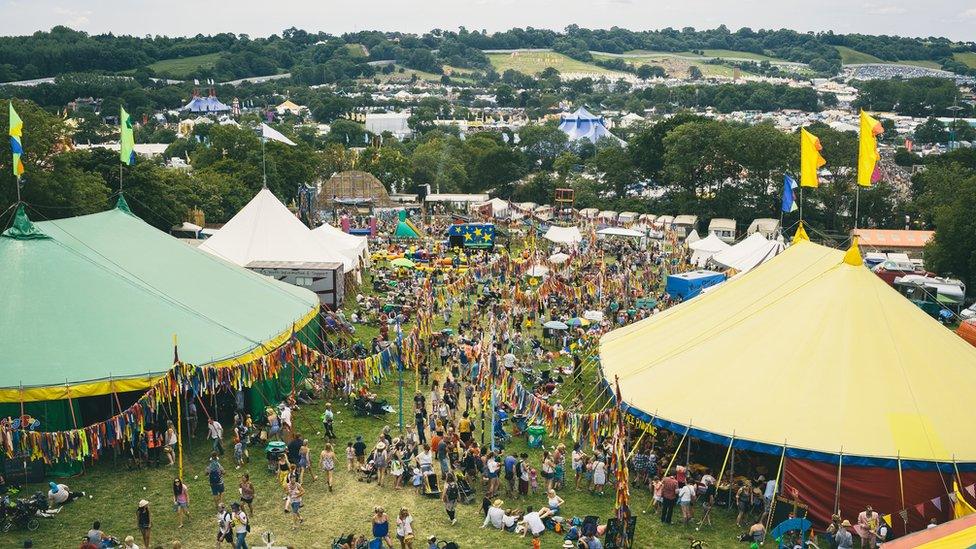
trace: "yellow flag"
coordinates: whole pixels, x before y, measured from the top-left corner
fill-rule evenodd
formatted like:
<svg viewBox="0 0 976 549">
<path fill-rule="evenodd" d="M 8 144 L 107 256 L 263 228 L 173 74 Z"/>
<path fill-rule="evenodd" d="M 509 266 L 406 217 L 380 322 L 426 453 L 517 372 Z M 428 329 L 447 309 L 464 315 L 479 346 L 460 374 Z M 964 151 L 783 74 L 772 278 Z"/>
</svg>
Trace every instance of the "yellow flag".
<svg viewBox="0 0 976 549">
<path fill-rule="evenodd" d="M 827 163 L 820 153 L 822 149 L 819 139 L 804 128 L 801 131 L 800 142 L 801 140 L 800 171 L 801 178 L 800 185 L 804 187 L 818 187 L 819 184 L 817 174 L 818 169 Z"/>
<path fill-rule="evenodd" d="M 877 135 L 883 133 L 882 124 L 862 110 L 860 114 L 860 129 L 857 183 L 864 187 L 870 187 L 873 182 L 877 180 L 876 164 L 880 157 L 877 146 Z"/>
<path fill-rule="evenodd" d="M 971 514 L 976 513 L 976 510 L 964 499 L 963 495 L 959 490 L 958 484 L 955 480 L 953 483 L 954 502 L 953 509 L 953 518 L 956 519 Z"/>
</svg>

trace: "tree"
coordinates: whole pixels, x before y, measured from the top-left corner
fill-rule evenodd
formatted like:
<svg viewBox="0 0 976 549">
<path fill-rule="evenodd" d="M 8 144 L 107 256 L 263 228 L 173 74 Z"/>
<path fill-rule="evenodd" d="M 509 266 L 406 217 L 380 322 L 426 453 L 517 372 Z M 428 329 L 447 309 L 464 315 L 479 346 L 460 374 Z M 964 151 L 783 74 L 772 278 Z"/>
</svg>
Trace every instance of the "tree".
<svg viewBox="0 0 976 549">
<path fill-rule="evenodd" d="M 434 136 L 416 147 L 410 157 L 411 171 L 411 177 L 416 185 L 431 185 L 433 192 L 459 192 L 466 188 L 468 183 L 468 177 L 460 140 L 456 137 L 441 135 Z M 439 132 L 430 132 L 434 134 Z"/>
<path fill-rule="evenodd" d="M 640 78 L 645 80 L 652 78 L 665 78 L 667 75 L 665 70 L 661 66 L 642 64 L 636 70 L 636 75 Z"/>
<path fill-rule="evenodd" d="M 515 106 L 516 102 L 513 87 L 507 84 L 499 84 L 495 89 L 495 93 L 496 101 L 499 106 L 508 107 Z"/>
<path fill-rule="evenodd" d="M 934 166 L 916 176 L 924 180 L 925 192 L 922 198 L 923 207 L 927 210 L 927 217 L 935 224 L 935 236 L 925 249 L 926 267 L 939 273 L 958 277 L 971 287 L 976 283 L 976 237 L 976 218 L 971 213 L 976 210 L 976 172 L 957 163 Z"/>
<path fill-rule="evenodd" d="M 24 123 L 22 141 L 24 153 L 21 159 L 25 166 L 25 172 L 22 179 L 25 198 L 30 196 L 34 191 L 32 182 L 42 177 L 52 169 L 54 159 L 60 148 L 69 143 L 66 126 L 60 118 L 49 113 L 42 109 L 33 102 L 14 100 L 13 105 Z M 8 148 L 6 153 L 0 155 L 0 211 L 5 211 L 9 205 L 16 201 L 16 188 L 11 165 L 12 159 Z M 5 137 L 9 134 L 8 117 L 3 115 L 0 129 Z"/>
<path fill-rule="evenodd" d="M 703 120 L 703 118 L 690 113 L 680 113 L 667 119 L 651 125 L 645 125 L 636 130 L 628 142 L 628 149 L 633 163 L 643 177 L 657 180 L 664 165 L 664 147 L 663 140 L 670 131 L 686 123 Z"/>
<path fill-rule="evenodd" d="M 632 162 L 630 156 L 624 148 L 617 146 L 600 147 L 589 163 L 600 175 L 602 179 L 613 191 L 617 198 L 624 196 L 626 187 L 637 180 L 637 171 Z"/>
<path fill-rule="evenodd" d="M 915 141 L 924 144 L 945 143 L 948 139 L 948 132 L 944 124 L 936 118 L 929 118 L 915 129 L 914 133 Z"/>
<path fill-rule="evenodd" d="M 701 70 L 698 66 L 693 65 L 689 69 L 688 75 L 691 80 L 698 80 L 702 78 L 703 74 Z"/>
<path fill-rule="evenodd" d="M 406 183 L 410 176 L 410 161 L 401 149 L 393 146 L 383 146 L 378 148 L 368 148 L 359 155 L 356 168 L 368 172 L 376 176 L 388 190 L 392 190 L 394 184 L 399 192 L 406 188 Z"/>
<path fill-rule="evenodd" d="M 519 130 L 519 144 L 532 166 L 539 166 L 544 170 L 552 169 L 554 161 L 558 155 L 566 150 L 568 139 L 567 135 L 553 123 L 546 124 L 528 124 Z"/>
<path fill-rule="evenodd" d="M 350 147 L 362 146 L 367 144 L 366 133 L 364 126 L 356 122 L 344 119 L 337 119 L 332 124 L 326 138 L 326 143 L 335 143 L 344 145 Z"/>
</svg>

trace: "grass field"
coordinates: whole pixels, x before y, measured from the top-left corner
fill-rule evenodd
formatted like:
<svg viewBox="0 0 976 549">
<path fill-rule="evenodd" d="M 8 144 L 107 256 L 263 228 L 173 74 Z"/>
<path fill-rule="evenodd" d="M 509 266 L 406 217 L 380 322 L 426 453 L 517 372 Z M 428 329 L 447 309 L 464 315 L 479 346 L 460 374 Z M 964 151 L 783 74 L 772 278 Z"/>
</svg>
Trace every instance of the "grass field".
<svg viewBox="0 0 976 549">
<path fill-rule="evenodd" d="M 596 59 L 610 59 L 614 58 L 621 59 L 634 66 L 639 66 L 644 64 L 662 66 L 669 76 L 686 77 L 691 66 L 697 66 L 705 76 L 712 76 L 733 77 L 734 69 L 728 66 L 707 63 L 703 61 L 696 61 L 695 58 L 675 53 L 630 51 L 622 56 L 611 56 L 597 53 L 592 55 Z M 747 71 L 740 71 L 743 76 L 753 74 Z"/>
<path fill-rule="evenodd" d="M 976 52 L 967 52 L 963 53 L 955 53 L 953 57 L 957 61 L 963 63 L 972 68 L 976 68 Z"/>
<path fill-rule="evenodd" d="M 842 64 L 885 63 L 882 60 L 872 55 L 868 54 L 843 46 L 834 46 L 840 54 Z"/>
<path fill-rule="evenodd" d="M 890 64 L 922 67 L 936 69 L 941 69 L 941 65 L 938 62 L 930 60 L 903 60 L 894 62 L 883 60 L 875 56 L 865 53 L 843 46 L 834 46 L 841 55 L 842 64 L 846 65 L 851 64 L 870 64 L 874 63 L 881 64 Z M 976 54 L 974 54 L 974 62 L 976 62 Z"/>
<path fill-rule="evenodd" d="M 158 61 L 147 66 L 158 74 L 169 76 L 175 78 L 185 78 L 191 73 L 199 69 L 209 69 L 214 67 L 221 54 L 219 53 L 213 53 L 195 56 Z"/>
<path fill-rule="evenodd" d="M 593 64 L 576 60 L 559 53 L 549 51 L 543 52 L 536 52 L 520 51 L 513 53 L 493 53 L 487 54 L 493 66 L 497 72 L 502 73 L 506 70 L 512 69 L 530 75 L 535 75 L 549 67 L 555 68 L 561 73 L 585 73 L 597 76 L 618 77 L 626 74 L 616 71 L 612 71 Z"/>
<path fill-rule="evenodd" d="M 463 549 L 484 548 L 531 547 L 529 539 L 480 527 L 483 517 L 480 512 L 482 486 L 474 486 L 478 494 L 473 505 L 459 505 L 457 525 L 451 526 L 439 500 L 422 497 L 410 489 L 394 491 L 388 483 L 385 487 L 358 482 L 345 469 L 344 446 L 360 433 L 367 442 L 375 440 L 385 423 L 397 428 L 396 412 L 384 420 L 354 417 L 346 406 L 338 403 L 336 422 L 338 459 L 334 492 L 329 492 L 322 477 L 315 481 L 306 480 L 305 523 L 293 530 L 291 516 L 282 511 L 282 490 L 267 470 L 263 452 L 258 448 L 252 449 L 250 463 L 235 471 L 230 456 L 225 457 L 227 501 L 234 500 L 239 475 L 249 472 L 257 490 L 249 544 L 263 546 L 258 540 L 264 532 L 272 531 L 277 544 L 299 548 L 330 549 L 333 537 L 348 532 L 368 533 L 372 506 L 382 504 L 393 519 L 401 506 L 411 510 L 418 539 L 415 548 L 422 549 L 421 540 L 433 534 L 442 539 L 457 541 Z M 216 528 L 215 512 L 204 470 L 210 445 L 200 436 L 194 438 L 185 458 L 185 476 L 189 488 L 191 518 L 181 530 L 172 509 L 171 483 L 177 471 L 171 467 L 130 470 L 121 456 L 117 462 L 107 455 L 81 477 L 61 481 L 75 491 L 86 490 L 93 498 L 70 503 L 54 520 L 43 519 L 39 530 L 30 534 L 35 547 L 53 548 L 76 547 L 95 519 L 101 521 L 104 532 L 120 538 L 132 534 L 141 548 L 142 544 L 135 526 L 135 507 L 142 497 L 150 501 L 153 520 L 153 548 L 181 539 L 184 549 L 212 547 Z M 715 526 L 699 532 L 679 524 L 664 526 L 651 514 L 643 514 L 650 504 L 647 488 L 632 488 L 632 507 L 638 519 L 635 548 L 688 547 L 692 539 L 703 539 L 709 548 L 736 547 L 733 537 L 737 531 L 729 511 L 716 509 L 713 515 Z M 611 490 L 602 496 L 576 491 L 569 486 L 559 493 L 565 499 L 564 514 L 580 516 L 592 514 L 605 518 L 612 516 L 613 498 Z M 323 448 L 320 418 L 325 403 L 317 402 L 294 413 L 296 430 L 309 438 L 313 457 Z M 565 400 L 577 389 L 588 392 L 596 380 L 595 370 L 588 370 L 582 387 L 569 382 L 560 387 L 556 397 Z M 541 493 L 522 501 L 505 495 L 503 487 L 501 496 L 506 507 L 543 506 L 546 498 Z M 398 389 L 394 379 L 387 379 L 374 390 L 396 406 Z M 26 532 L 0 533 L 0 547 L 19 547 L 28 536 Z M 548 532 L 541 538 L 544 549 L 556 549 L 562 546 L 561 536 Z M 366 342 L 377 333 L 376 328 L 358 327 L 356 336 Z M 408 371 L 404 376 L 406 406 L 414 385 L 414 376 Z M 519 452 L 527 450 L 523 439 L 515 439 L 508 448 Z M 535 467 L 540 466 L 540 451 L 528 450 Z M 477 421 L 475 436 L 480 438 L 481 426 Z M 444 325 L 439 318 L 433 327 L 438 330 Z M 30 490 L 46 490 L 46 486 L 30 486 Z M 466 314 L 464 308 L 459 308 L 454 317 Z M 404 421 L 409 423 L 413 416 L 406 412 Z"/>
</svg>

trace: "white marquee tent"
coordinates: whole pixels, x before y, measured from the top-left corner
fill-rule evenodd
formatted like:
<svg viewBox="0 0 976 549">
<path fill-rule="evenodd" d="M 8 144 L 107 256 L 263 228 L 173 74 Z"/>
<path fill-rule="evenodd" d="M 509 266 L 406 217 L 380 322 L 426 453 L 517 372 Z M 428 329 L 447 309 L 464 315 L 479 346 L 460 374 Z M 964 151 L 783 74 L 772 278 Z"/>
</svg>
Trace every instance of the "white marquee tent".
<svg viewBox="0 0 976 549">
<path fill-rule="evenodd" d="M 740 272 L 747 272 L 782 252 L 786 245 L 778 240 L 768 240 L 761 234 L 757 232 L 724 251 L 711 255 L 711 261 L 725 268 L 732 268 Z"/>
<path fill-rule="evenodd" d="M 691 262 L 699 267 L 704 267 L 708 260 L 717 254 L 733 247 L 723 241 L 712 232 L 707 237 L 700 239 L 688 244 L 688 248 L 692 250 Z"/>
<path fill-rule="evenodd" d="M 575 246 L 582 242 L 583 238 L 581 233 L 577 227 L 566 227 L 550 226 L 543 238 L 555 243 L 564 245 Z"/>
<path fill-rule="evenodd" d="M 352 260 L 355 268 L 359 266 L 361 261 L 364 266 L 370 265 L 370 256 L 368 246 L 368 241 L 366 237 L 349 234 L 327 223 L 326 223 L 312 230 L 312 233 L 325 243 L 328 248 L 338 250 L 341 254 Z"/>
<path fill-rule="evenodd" d="M 258 261 L 308 262 L 341 263 L 345 272 L 351 271 L 356 263 L 335 248 L 331 248 L 321 239 L 315 235 L 266 188 L 262 188 L 255 197 L 218 231 L 199 246 L 201 250 L 241 266 Z"/>
</svg>

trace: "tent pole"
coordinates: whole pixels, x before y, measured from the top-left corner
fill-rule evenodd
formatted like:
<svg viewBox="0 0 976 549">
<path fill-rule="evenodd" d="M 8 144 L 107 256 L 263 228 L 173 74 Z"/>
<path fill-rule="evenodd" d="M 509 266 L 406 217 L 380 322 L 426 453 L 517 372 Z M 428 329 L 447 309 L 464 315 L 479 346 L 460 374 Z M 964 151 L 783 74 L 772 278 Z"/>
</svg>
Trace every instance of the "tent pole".
<svg viewBox="0 0 976 549">
<path fill-rule="evenodd" d="M 767 515 L 766 527 L 763 534 L 763 539 L 760 545 L 764 544 L 768 532 L 771 525 L 776 503 L 776 495 L 780 490 L 781 483 L 780 478 L 781 477 L 784 465 L 787 446 L 786 441 L 784 441 L 781 457 L 774 485 L 774 491 Z"/>
<path fill-rule="evenodd" d="M 662 479 L 666 477 L 674 463 L 680 450 L 682 445 L 687 437 L 692 427 L 692 422 L 690 420 L 685 432 L 680 440 L 678 445 L 675 450 L 669 462 L 667 467 L 664 471 L 661 476 Z M 653 497 L 650 505 L 653 506 Z"/>
<path fill-rule="evenodd" d="M 839 501 L 842 478 L 843 447 L 839 454 L 839 459 L 836 482 L 835 488 L 834 507 L 834 512 L 839 514 Z"/>
<path fill-rule="evenodd" d="M 903 519 L 904 531 L 904 535 L 908 535 L 908 525 L 907 514 L 905 505 L 903 476 L 901 459 L 900 458 L 900 450 L 897 456 L 897 462 L 899 483 L 901 507 L 903 512 L 901 514 Z"/>
</svg>

